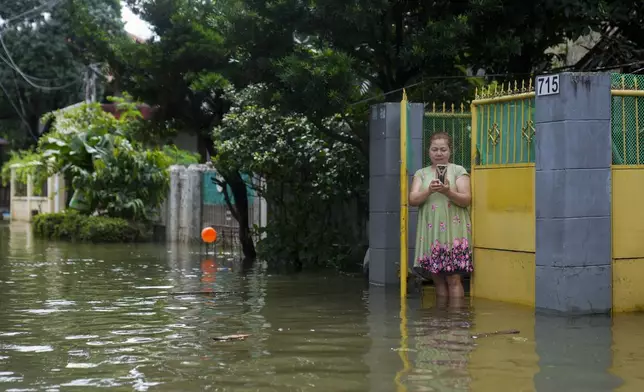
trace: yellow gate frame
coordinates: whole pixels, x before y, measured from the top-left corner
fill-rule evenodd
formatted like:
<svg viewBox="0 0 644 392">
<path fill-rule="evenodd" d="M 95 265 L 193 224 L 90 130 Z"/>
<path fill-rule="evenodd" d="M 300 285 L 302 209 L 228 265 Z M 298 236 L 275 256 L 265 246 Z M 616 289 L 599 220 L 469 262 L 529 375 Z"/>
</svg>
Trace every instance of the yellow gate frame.
<svg viewBox="0 0 644 392">
<path fill-rule="evenodd" d="M 407 294 L 408 262 L 408 196 L 407 149 L 407 109 L 408 101 L 405 89 L 403 89 L 403 96 L 400 105 L 400 200 L 401 202 L 400 217 L 400 294 L 402 299 L 406 298 Z"/>
</svg>

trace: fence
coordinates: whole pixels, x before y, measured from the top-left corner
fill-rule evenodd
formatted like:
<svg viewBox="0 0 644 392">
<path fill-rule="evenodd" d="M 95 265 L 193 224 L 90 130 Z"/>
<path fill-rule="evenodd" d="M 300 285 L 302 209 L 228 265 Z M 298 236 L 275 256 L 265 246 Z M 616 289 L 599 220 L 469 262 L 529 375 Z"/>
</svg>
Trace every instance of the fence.
<svg viewBox="0 0 644 392">
<path fill-rule="evenodd" d="M 222 187 L 218 185 L 216 180 L 222 180 L 213 169 L 203 173 L 202 185 L 201 210 L 201 223 L 202 227 L 210 226 L 216 229 L 223 243 L 233 248 L 240 246 L 238 233 L 239 227 L 239 223 L 233 216 L 225 200 Z M 260 225 L 263 216 L 265 222 L 266 212 L 266 206 L 257 199 L 254 187 L 253 180 L 247 176 L 243 175 L 242 178 L 247 182 L 248 208 L 249 221 L 251 225 Z M 227 191 L 232 205 L 236 204 L 229 187 Z"/>
<path fill-rule="evenodd" d="M 639 196 L 644 193 L 643 113 L 644 101 L 644 75 L 631 75 L 596 73 L 564 73 L 539 76 L 539 97 L 529 81 L 488 88 L 477 93 L 471 107 L 471 159 L 473 246 L 475 265 L 472 282 L 472 296 L 564 312 L 589 313 L 640 311 L 644 308 L 644 288 L 640 278 L 644 273 L 644 207 Z M 370 200 L 371 227 L 370 240 L 372 264 L 381 268 L 369 276 L 371 281 L 391 283 L 387 262 L 399 250 L 401 262 L 406 260 L 406 174 L 413 172 L 406 165 L 406 140 L 426 147 L 432 133 L 466 126 L 465 110 L 443 107 L 423 114 L 418 105 L 403 100 L 400 106 L 386 104 L 374 106 L 370 124 L 374 138 L 369 145 L 373 156 L 383 157 L 382 151 L 391 151 L 400 143 L 400 158 L 393 153 L 379 166 L 379 160 L 370 166 L 370 193 L 386 196 Z M 389 190 L 393 175 L 399 176 L 401 202 L 398 210 L 394 192 Z M 400 117 L 400 126 L 395 128 L 387 116 Z M 401 241 L 387 241 L 399 228 Z M 393 223 L 398 211 L 401 225 Z M 464 160 L 457 151 L 453 160 Z M 375 237 L 384 230 L 391 234 Z M 419 156 L 412 165 L 422 164 Z M 401 289 L 404 276 L 401 268 Z"/>
<path fill-rule="evenodd" d="M 641 196 L 644 191 L 644 155 L 641 147 L 644 115 L 644 75 L 635 75 L 613 74 L 611 78 L 611 116 L 612 164 L 611 168 L 612 188 L 611 224 L 612 228 L 613 289 L 614 293 L 613 306 L 615 311 L 641 309 L 644 305 L 644 292 L 639 278 L 644 270 L 644 248 L 641 244 L 644 231 L 644 207 L 641 202 Z"/>
<path fill-rule="evenodd" d="M 33 181 L 32 176 L 28 176 L 26 184 L 19 181 L 16 176 L 15 168 L 12 168 L 11 181 L 9 199 L 9 205 L 11 220 L 16 221 L 30 221 L 35 213 L 49 213 L 62 211 L 65 207 L 65 200 L 66 195 L 65 190 L 64 180 L 61 176 L 55 175 L 48 178 L 40 187 L 35 187 Z"/>
<path fill-rule="evenodd" d="M 437 110 L 436 103 L 433 103 L 431 111 L 425 113 L 423 124 L 423 166 L 429 166 L 430 162 L 427 152 L 429 148 L 429 142 L 432 135 L 439 132 L 445 132 L 449 134 L 452 140 L 452 152 L 451 157 L 454 163 L 458 164 L 464 167 L 469 171 L 471 167 L 471 113 L 465 110 L 465 105 L 461 104 L 457 106 L 453 104 L 447 106 L 444 102 Z"/>
<path fill-rule="evenodd" d="M 223 190 L 214 180 L 218 177 L 214 169 L 208 165 L 192 165 L 186 168 L 182 166 L 173 166 L 170 170 L 170 189 L 166 209 L 166 213 L 161 223 L 165 225 L 166 239 L 170 242 L 178 242 L 187 243 L 200 241 L 200 232 L 205 227 L 214 227 L 220 235 L 218 237 L 222 242 L 237 243 L 237 234 L 239 225 L 228 209 Z M 266 205 L 263 199 L 254 196 L 254 192 L 250 184 L 247 189 L 249 196 L 249 220 L 251 226 L 264 226 L 266 221 Z M 245 178 L 249 183 L 251 179 Z M 230 188 L 227 193 L 231 195 Z"/>
<path fill-rule="evenodd" d="M 644 163 L 644 157 L 643 152 L 640 147 L 642 128 L 641 119 L 644 119 L 644 108 L 643 93 L 639 86 L 644 87 L 644 76 L 640 75 L 632 75 L 612 74 L 611 79 L 612 98 L 611 101 L 611 127 L 612 149 L 612 163 L 615 165 L 639 165 Z"/>
<path fill-rule="evenodd" d="M 534 279 L 535 263 L 535 214 L 534 191 L 535 166 L 534 141 L 535 132 L 534 117 L 535 95 L 531 82 L 516 82 L 499 87 L 494 86 L 477 92 L 476 98 L 472 103 L 473 156 L 472 169 L 472 191 L 473 197 L 471 212 L 473 229 L 472 238 L 474 256 L 476 267 L 473 277 L 472 290 L 473 295 L 498 300 L 505 300 L 531 305 L 535 303 Z"/>
<path fill-rule="evenodd" d="M 500 88 L 493 86 L 476 93 L 474 104 L 477 108 L 474 120 L 481 131 L 476 134 L 477 165 L 485 166 L 492 165 L 501 165 L 521 163 L 535 163 L 534 143 L 535 128 L 534 119 L 535 96 L 531 80 L 526 86 L 526 82 L 521 82 L 521 86 L 516 82 Z"/>
</svg>

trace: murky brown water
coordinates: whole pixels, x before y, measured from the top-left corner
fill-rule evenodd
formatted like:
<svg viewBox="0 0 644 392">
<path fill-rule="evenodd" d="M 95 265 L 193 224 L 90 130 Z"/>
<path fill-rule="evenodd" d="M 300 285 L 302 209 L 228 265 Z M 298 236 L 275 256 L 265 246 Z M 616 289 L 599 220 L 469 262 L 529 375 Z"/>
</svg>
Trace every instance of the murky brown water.
<svg viewBox="0 0 644 392">
<path fill-rule="evenodd" d="M 478 300 L 462 310 L 450 310 L 432 300 L 431 293 L 410 300 L 401 314 L 398 292 L 367 287 L 361 279 L 333 276 L 271 276 L 259 270 L 243 278 L 225 259 L 202 256 L 198 248 L 153 246 L 100 246 L 44 242 L 33 239 L 25 225 L 0 226 L 0 391 L 114 390 L 119 391 L 472 391 L 644 391 L 644 315 L 628 315 L 615 318 L 564 318 L 537 315 L 523 307 Z M 522 333 L 474 339 L 471 334 L 516 328 Z M 216 342 L 213 337 L 239 333 L 251 335 L 246 341 Z M 223 292 L 215 296 L 170 295 L 171 292 L 202 291 Z"/>
</svg>

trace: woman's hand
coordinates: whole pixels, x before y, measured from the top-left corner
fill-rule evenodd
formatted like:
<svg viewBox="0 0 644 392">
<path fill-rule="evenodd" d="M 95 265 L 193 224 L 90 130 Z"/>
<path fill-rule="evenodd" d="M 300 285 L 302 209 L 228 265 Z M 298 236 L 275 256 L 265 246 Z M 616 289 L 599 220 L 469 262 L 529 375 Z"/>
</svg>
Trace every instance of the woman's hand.
<svg viewBox="0 0 644 392">
<path fill-rule="evenodd" d="M 432 180 L 430 184 L 430 188 L 432 192 L 436 192 L 440 193 L 445 194 L 450 190 L 449 181 L 446 179 L 444 184 L 437 180 Z"/>
</svg>

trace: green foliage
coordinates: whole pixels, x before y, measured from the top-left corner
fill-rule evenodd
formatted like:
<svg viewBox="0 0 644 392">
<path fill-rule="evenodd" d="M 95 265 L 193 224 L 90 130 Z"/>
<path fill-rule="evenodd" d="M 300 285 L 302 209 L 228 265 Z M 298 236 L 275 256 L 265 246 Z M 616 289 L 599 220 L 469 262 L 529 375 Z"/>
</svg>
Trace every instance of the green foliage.
<svg viewBox="0 0 644 392">
<path fill-rule="evenodd" d="M 173 161 L 160 150 L 146 150 L 139 144 L 132 140 L 141 126 L 140 113 L 135 109 L 135 105 L 121 102 L 119 108 L 121 115 L 118 119 L 106 112 L 97 104 L 83 104 L 76 108 L 57 113 L 52 132 L 41 138 L 38 147 L 48 165 L 50 172 L 60 172 L 72 179 L 73 189 L 81 191 L 86 207 L 83 212 L 90 214 L 95 212 L 104 215 L 132 220 L 148 220 L 152 212 L 158 208 L 166 197 L 169 185 L 167 169 Z"/>
<path fill-rule="evenodd" d="M 345 186 L 357 182 L 363 182 L 364 173 L 359 166 L 366 163 L 354 147 L 326 136 L 316 125 L 300 114 L 282 115 L 277 106 L 265 107 L 258 106 L 257 97 L 266 87 L 252 85 L 241 91 L 229 89 L 226 96 L 233 102 L 229 113 L 224 116 L 221 126 L 215 128 L 213 136 L 217 153 L 215 160 L 216 165 L 237 168 L 246 173 L 259 175 L 269 180 L 300 187 L 305 187 L 321 199 L 330 199 L 334 197 L 352 197 L 355 191 Z M 342 135 L 350 132 L 348 125 L 340 116 L 333 116 L 324 120 L 322 125 Z"/>
<path fill-rule="evenodd" d="M 144 225 L 131 223 L 124 219 L 98 216 L 89 216 L 80 214 L 72 210 L 60 213 L 40 214 L 35 216 L 32 223 L 32 227 L 34 234 L 42 238 L 48 239 L 74 241 L 102 243 L 124 243 L 145 241 L 149 239 L 149 230 Z"/>
<path fill-rule="evenodd" d="M 343 264 L 349 252 L 365 242 L 366 205 L 369 105 L 382 100 L 398 102 L 405 86 L 411 101 L 465 102 L 473 97 L 474 88 L 518 77 L 513 75 L 498 77 L 473 77 L 478 73 L 521 73 L 525 78 L 550 66 L 552 57 L 545 49 L 585 32 L 585 28 L 597 26 L 598 10 L 604 2 L 575 0 L 526 2 L 517 0 L 422 1 L 326 0 L 304 2 L 297 0 L 127 0 L 159 37 L 145 45 L 123 45 L 115 60 L 126 89 L 159 108 L 158 120 L 173 127 L 188 129 L 201 134 L 214 128 L 214 153 L 217 170 L 236 178 L 239 171 L 266 179 L 268 188 L 259 190 L 267 199 L 271 209 L 267 238 L 259 247 L 264 256 L 297 264 Z M 358 212 L 339 222 L 332 217 L 354 202 Z M 243 216 L 232 211 L 243 227 Z"/>
<path fill-rule="evenodd" d="M 113 67 L 119 70 L 121 86 L 139 99 L 160 108 L 155 115 L 157 137 L 169 135 L 167 127 L 191 131 L 208 138 L 213 127 L 218 122 L 225 111 L 220 95 L 222 88 L 230 83 L 224 74 L 231 65 L 225 49 L 220 8 L 227 1 L 161 0 L 128 0 L 134 11 L 151 24 L 159 39 L 149 41 L 142 45 L 129 42 L 119 46 L 114 53 Z"/>
<path fill-rule="evenodd" d="M 346 222 L 347 218 L 360 219 L 355 215 L 344 216 L 338 211 L 344 211 L 345 207 L 366 194 L 361 184 L 365 184 L 366 161 L 358 149 L 351 145 L 329 137 L 305 116 L 295 113 L 283 115 L 276 106 L 263 107 L 258 104 L 258 99 L 266 90 L 264 86 L 250 86 L 238 92 L 231 89 L 226 94 L 232 103 L 229 113 L 225 115 L 221 126 L 215 128 L 213 137 L 217 154 L 214 160 L 216 166 L 234 168 L 250 175 L 260 176 L 266 180 L 268 186 L 258 190 L 271 207 L 266 237 L 260 244 L 261 256 L 273 264 L 293 263 L 295 267 L 311 267 L 316 265 L 347 267 L 347 254 L 362 241 L 354 222 Z M 322 126 L 340 135 L 350 133 L 348 125 L 339 115 L 322 120 Z"/>
<path fill-rule="evenodd" d="M 169 179 L 167 168 L 177 162 L 193 162 L 196 158 L 193 154 L 171 147 L 148 149 L 135 139 L 143 125 L 135 104 L 122 99 L 118 101 L 119 119 L 102 109 L 99 104 L 85 104 L 50 114 L 55 120 L 49 133 L 40 139 L 35 151 L 18 153 L 2 168 L 3 180 L 10 176 L 10 164 L 22 163 L 15 171 L 20 182 L 30 174 L 44 178 L 55 173 L 61 173 L 70 181 L 75 193 L 74 200 L 83 202 L 74 206 L 87 215 L 96 214 L 136 221 L 148 221 L 168 195 Z"/>
<path fill-rule="evenodd" d="M 28 175 L 32 175 L 34 178 L 34 183 L 41 183 L 46 177 L 46 171 L 41 170 L 43 166 L 41 162 L 42 158 L 40 154 L 32 150 L 25 150 L 23 151 L 11 151 L 9 160 L 3 164 L 0 172 L 0 176 L 3 186 L 7 186 L 11 178 L 11 167 L 15 165 L 19 167 L 16 168 L 16 180 L 21 183 L 26 184 Z"/>
<path fill-rule="evenodd" d="M 37 140 L 39 129 L 39 120 L 43 114 L 83 100 L 84 90 L 82 85 L 89 64 L 94 64 L 99 71 L 106 59 L 92 56 L 94 47 L 86 46 L 83 42 L 105 42 L 98 33 L 113 39 L 124 34 L 120 14 L 119 0 L 68 0 L 57 2 L 46 0 L 3 0 L 0 9 L 0 20 L 5 21 L 0 27 L 0 33 L 4 46 L 0 45 L 2 59 L 0 69 L 0 119 L 6 119 L 19 126 L 12 127 L 11 134 L 6 136 L 11 140 L 20 140 L 24 142 L 23 148 Z M 98 99 L 104 84 L 100 76 L 96 80 Z"/>
<path fill-rule="evenodd" d="M 200 161 L 200 156 L 198 153 L 194 153 L 184 150 L 180 149 L 173 145 L 164 145 L 162 148 L 163 153 L 171 160 L 173 165 L 183 165 L 185 166 L 193 164 L 198 164 Z"/>
</svg>

